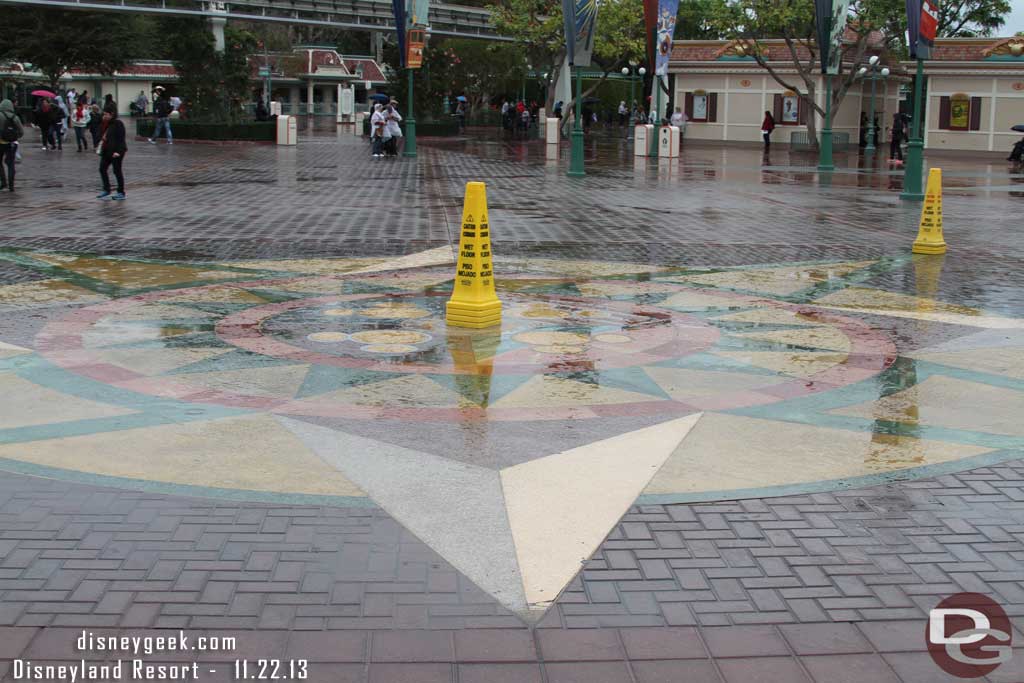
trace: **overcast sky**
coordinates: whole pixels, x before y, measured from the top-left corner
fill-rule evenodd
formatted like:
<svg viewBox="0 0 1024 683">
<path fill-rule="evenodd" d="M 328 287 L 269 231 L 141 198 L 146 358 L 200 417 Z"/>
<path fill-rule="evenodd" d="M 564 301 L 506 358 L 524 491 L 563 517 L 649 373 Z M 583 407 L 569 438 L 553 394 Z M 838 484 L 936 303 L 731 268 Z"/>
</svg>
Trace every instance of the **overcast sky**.
<svg viewBox="0 0 1024 683">
<path fill-rule="evenodd" d="M 1011 0 L 1011 4 L 1012 10 L 1000 32 L 1000 36 L 1010 36 L 1020 31 L 1024 31 L 1024 0 Z"/>
</svg>

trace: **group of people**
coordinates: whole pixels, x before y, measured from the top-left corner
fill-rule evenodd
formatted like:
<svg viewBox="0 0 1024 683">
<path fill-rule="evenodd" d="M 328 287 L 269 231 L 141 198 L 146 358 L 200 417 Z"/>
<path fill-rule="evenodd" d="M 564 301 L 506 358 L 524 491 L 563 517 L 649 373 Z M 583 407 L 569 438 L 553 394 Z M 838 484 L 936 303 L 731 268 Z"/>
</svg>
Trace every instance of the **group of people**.
<svg viewBox="0 0 1024 683">
<path fill-rule="evenodd" d="M 403 136 L 400 124 L 402 118 L 397 109 L 398 101 L 392 98 L 388 104 L 378 103 L 374 105 L 370 121 L 371 125 L 371 132 L 372 154 L 373 158 L 394 157 L 398 154 L 397 142 Z"/>
<path fill-rule="evenodd" d="M 535 101 L 528 107 L 522 99 L 514 104 L 505 98 L 501 106 L 502 127 L 505 132 L 511 134 L 516 133 L 526 136 L 539 111 L 539 106 Z"/>
<path fill-rule="evenodd" d="M 89 130 L 96 153 L 100 156 L 99 170 L 103 190 L 98 199 L 122 200 L 126 198 L 123 171 L 123 160 L 127 150 L 127 134 L 123 122 L 118 118 L 117 105 L 109 94 L 102 108 L 84 92 L 79 96 L 70 91 L 66 95 L 54 98 L 42 97 L 33 114 L 33 120 L 41 135 L 43 150 L 61 150 L 63 138 L 66 134 L 65 120 L 75 131 L 79 152 L 89 149 L 85 131 Z M 16 163 L 20 155 L 20 146 L 25 133 L 25 124 L 17 113 L 11 100 L 0 100 L 0 189 L 15 190 Z M 117 184 L 115 193 L 112 187 L 109 174 L 112 168 Z M 63 105 L 65 97 L 73 103 L 70 109 Z"/>
<path fill-rule="evenodd" d="M 33 112 L 33 122 L 40 130 L 42 151 L 61 151 L 69 129 L 74 131 L 77 152 L 88 151 L 90 139 L 94 148 L 98 145 L 101 133 L 103 111 L 100 105 L 84 91 L 79 95 L 73 88 L 54 97 L 40 97 Z M 107 95 L 104 106 L 112 101 L 112 95 Z"/>
</svg>

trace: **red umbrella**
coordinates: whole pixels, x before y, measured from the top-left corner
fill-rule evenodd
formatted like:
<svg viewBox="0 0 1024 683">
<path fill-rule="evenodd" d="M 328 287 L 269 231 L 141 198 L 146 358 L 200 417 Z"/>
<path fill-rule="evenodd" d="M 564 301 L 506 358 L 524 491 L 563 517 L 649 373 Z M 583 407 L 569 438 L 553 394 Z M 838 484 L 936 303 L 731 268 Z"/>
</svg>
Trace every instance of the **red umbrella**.
<svg viewBox="0 0 1024 683">
<path fill-rule="evenodd" d="M 40 89 L 40 90 L 31 91 L 31 95 L 36 96 L 52 98 L 56 98 L 56 94 L 51 92 L 47 90 Z"/>
</svg>

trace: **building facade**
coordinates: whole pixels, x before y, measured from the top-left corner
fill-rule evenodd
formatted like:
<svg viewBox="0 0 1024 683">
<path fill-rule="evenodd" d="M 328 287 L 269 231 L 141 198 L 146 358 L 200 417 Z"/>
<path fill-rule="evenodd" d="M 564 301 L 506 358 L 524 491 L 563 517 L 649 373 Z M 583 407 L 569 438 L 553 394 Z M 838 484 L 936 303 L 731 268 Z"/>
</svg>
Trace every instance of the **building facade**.
<svg viewBox="0 0 1024 683">
<path fill-rule="evenodd" d="M 255 55 L 249 58 L 253 102 L 264 94 L 268 81 L 274 101 L 282 102 L 282 114 L 336 116 L 341 89 L 352 89 L 357 110 L 366 109 L 368 98 L 386 84 L 387 79 L 381 66 L 370 56 L 344 56 L 331 48 L 302 46 L 290 52 Z M 65 90 L 73 88 L 79 93 L 86 91 L 99 102 L 110 93 L 118 105 L 119 113 L 130 114 L 130 105 L 141 93 L 150 98 L 158 85 L 169 95 L 175 94 L 178 75 L 172 62 L 152 60 L 138 60 L 111 75 L 94 74 L 73 68 L 61 78 L 59 88 Z M 33 107 L 34 99 L 29 94 L 33 89 L 50 87 L 45 76 L 28 64 L 0 62 L 0 95 L 11 98 L 18 107 Z M 262 74 L 261 68 L 269 67 L 269 78 Z"/>
<path fill-rule="evenodd" d="M 931 60 L 925 61 L 925 149 L 1005 153 L 1021 135 L 1010 130 L 1011 125 L 1024 124 L 1024 37 L 1005 38 L 937 39 Z M 814 116 L 817 133 L 824 127 L 823 117 L 800 100 L 795 91 L 782 85 L 735 41 L 676 41 L 669 71 L 674 77 L 674 101 L 684 108 L 690 120 L 685 136 L 690 140 L 753 144 L 761 141 L 761 126 L 765 111 L 771 111 L 776 121 L 773 143 L 806 143 L 808 117 Z M 916 64 L 898 61 L 869 43 L 867 55 L 878 54 L 881 64 L 890 67 L 890 77 L 874 81 L 874 98 L 870 79 L 859 79 L 850 86 L 833 120 L 837 141 L 856 147 L 864 135 L 863 127 L 873 107 L 879 126 L 879 146 L 887 145 L 894 112 L 912 110 L 912 78 Z M 787 45 L 780 41 L 764 41 L 764 56 L 783 81 L 806 90 L 802 78 L 793 66 Z M 825 109 L 825 81 L 817 72 L 813 77 L 816 104 Z M 798 47 L 802 60 L 810 56 Z"/>
</svg>

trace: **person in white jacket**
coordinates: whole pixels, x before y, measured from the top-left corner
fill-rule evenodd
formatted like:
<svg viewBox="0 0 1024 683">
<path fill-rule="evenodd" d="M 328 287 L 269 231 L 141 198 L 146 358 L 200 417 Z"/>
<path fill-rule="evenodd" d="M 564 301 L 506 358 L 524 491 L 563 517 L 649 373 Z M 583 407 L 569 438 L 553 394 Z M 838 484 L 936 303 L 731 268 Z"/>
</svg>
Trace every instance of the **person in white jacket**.
<svg viewBox="0 0 1024 683">
<path fill-rule="evenodd" d="M 81 152 L 88 149 L 88 144 L 86 135 L 91 119 L 91 114 L 90 109 L 83 101 L 79 101 L 75 106 L 71 113 L 71 123 L 76 137 L 77 147 L 77 152 Z"/>
<path fill-rule="evenodd" d="M 398 141 L 403 135 L 399 124 L 403 120 L 397 109 L 397 100 L 391 100 L 385 112 L 386 126 L 386 133 L 388 137 L 386 144 L 387 153 L 392 156 L 397 156 L 397 145 Z"/>
<path fill-rule="evenodd" d="M 370 120 L 372 149 L 374 158 L 380 158 L 384 156 L 384 144 L 387 133 L 386 119 L 383 111 L 382 104 L 374 104 L 373 113 Z M 387 138 L 390 139 L 390 134 Z"/>
</svg>

